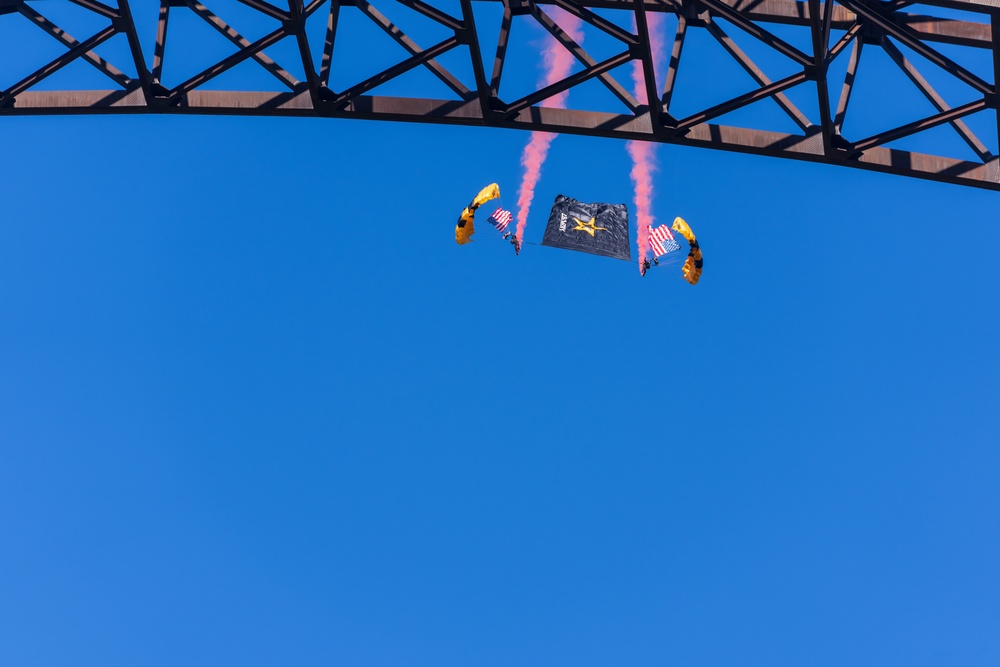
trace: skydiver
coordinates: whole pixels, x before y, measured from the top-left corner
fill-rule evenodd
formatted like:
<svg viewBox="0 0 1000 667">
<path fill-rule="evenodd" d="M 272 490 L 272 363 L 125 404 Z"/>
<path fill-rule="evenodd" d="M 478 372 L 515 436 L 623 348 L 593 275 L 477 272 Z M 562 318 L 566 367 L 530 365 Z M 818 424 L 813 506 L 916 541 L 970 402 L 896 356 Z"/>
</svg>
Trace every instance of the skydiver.
<svg viewBox="0 0 1000 667">
<path fill-rule="evenodd" d="M 505 232 L 503 236 L 504 239 L 509 241 L 514 246 L 516 255 L 519 254 L 520 244 L 517 239 L 516 234 L 509 232 Z"/>
<path fill-rule="evenodd" d="M 644 276 L 646 272 L 651 266 L 649 259 L 643 259 L 640 271 L 640 276 Z"/>
</svg>

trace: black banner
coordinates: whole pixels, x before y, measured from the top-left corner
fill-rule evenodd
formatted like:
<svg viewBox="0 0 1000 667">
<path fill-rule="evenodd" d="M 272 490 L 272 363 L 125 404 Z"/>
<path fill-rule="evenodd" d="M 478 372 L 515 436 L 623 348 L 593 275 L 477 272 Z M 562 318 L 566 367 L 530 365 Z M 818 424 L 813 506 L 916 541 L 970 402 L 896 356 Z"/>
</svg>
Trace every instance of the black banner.
<svg viewBox="0 0 1000 667">
<path fill-rule="evenodd" d="M 562 195 L 558 195 L 552 208 L 542 241 L 542 245 L 574 250 L 626 260 L 631 260 L 627 206 L 623 204 L 614 205 L 602 203 L 586 204 Z"/>
</svg>

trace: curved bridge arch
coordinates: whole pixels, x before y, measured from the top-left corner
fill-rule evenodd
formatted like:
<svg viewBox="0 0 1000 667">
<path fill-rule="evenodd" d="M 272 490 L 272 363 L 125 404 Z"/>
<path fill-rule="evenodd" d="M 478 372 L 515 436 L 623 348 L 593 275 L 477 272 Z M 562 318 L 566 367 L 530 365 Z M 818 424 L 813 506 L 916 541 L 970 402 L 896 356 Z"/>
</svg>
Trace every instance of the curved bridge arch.
<svg viewBox="0 0 1000 667">
<path fill-rule="evenodd" d="M 547 131 L 661 142 L 812 161 L 1000 190 L 1000 92 L 1000 0 L 886 0 L 336 0 L 227 0 L 271 27 L 253 42 L 213 11 L 211 0 L 0 0 L 0 41 L 9 27 L 30 25 L 58 43 L 58 55 L 41 58 L 34 52 L 6 56 L 7 66 L 0 65 L 0 116 L 55 114 L 172 113 L 327 117 L 422 122 Z M 872 114 L 877 130 L 857 136 L 845 131 L 845 122 L 855 105 L 855 82 L 866 73 L 861 56 L 875 50 L 930 106 L 914 120 L 900 123 L 896 99 L 881 100 L 885 113 Z M 534 22 L 559 41 L 577 60 L 576 70 L 562 81 L 515 96 L 508 94 L 509 60 L 531 58 L 510 37 L 517 21 Z M 334 54 L 346 31 L 344 17 L 350 12 L 379 29 L 402 50 L 392 63 L 347 85 L 333 86 L 340 72 Z M 180 12 L 201 22 L 229 44 L 232 52 L 183 80 L 167 82 L 163 76 L 175 47 L 170 27 Z M 683 71 L 699 64 L 685 47 L 698 32 L 749 76 L 742 83 L 746 92 L 681 111 L 675 100 L 688 89 L 698 91 L 724 90 L 722 73 L 684 80 Z M 274 89 L 243 92 L 212 89 L 220 75 L 251 61 L 268 73 Z M 379 94 L 389 85 L 416 70 L 433 76 L 452 96 L 443 98 Z M 569 95 L 569 109 L 544 105 L 553 95 L 597 85 L 616 99 L 618 110 L 585 110 L 589 95 Z M 103 89 L 72 89 L 52 84 L 54 74 L 83 62 L 101 75 Z M 399 10 L 418 16 L 444 38 L 424 48 L 388 17 Z M 596 58 L 557 19 L 571 15 L 614 47 L 608 57 Z M 754 110 L 775 103 L 794 132 L 754 128 Z M 78 37 L 51 14 L 71 5 L 97 31 Z M 948 156 L 942 130 L 959 140 L 964 156 Z M 665 47 L 654 52 L 659 41 L 649 24 L 669 26 Z M 772 81 L 764 70 L 780 60 L 786 74 Z M 937 155 L 898 147 L 915 138 Z M 113 58 L 101 52 L 114 39 L 123 46 Z M 634 63 L 641 63 L 637 91 L 629 80 Z M 485 27 L 481 9 L 489 6 L 496 24 Z M 153 17 L 145 26 L 132 15 L 142 9 Z M 285 44 L 283 61 L 268 54 Z M 742 125 L 718 124 L 736 114 Z M 887 74 L 884 68 L 871 70 L 875 80 Z M 373 43 L 370 55 L 386 56 Z M 755 57 L 739 45 L 752 45 Z"/>
</svg>

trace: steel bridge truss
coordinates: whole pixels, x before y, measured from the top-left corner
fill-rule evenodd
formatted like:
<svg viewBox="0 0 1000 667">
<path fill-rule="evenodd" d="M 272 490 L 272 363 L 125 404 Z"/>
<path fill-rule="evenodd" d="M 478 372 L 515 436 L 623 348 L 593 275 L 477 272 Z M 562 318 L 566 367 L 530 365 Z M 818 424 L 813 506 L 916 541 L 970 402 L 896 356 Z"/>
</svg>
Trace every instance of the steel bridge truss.
<svg viewBox="0 0 1000 667">
<path fill-rule="evenodd" d="M 1000 190 L 1000 91 L 1000 0 L 926 0 L 918 5 L 906 0 L 297 0 L 238 0 L 242 9 L 270 22 L 271 30 L 252 42 L 210 9 L 211 0 L 159 0 L 158 16 L 148 29 L 137 29 L 132 10 L 157 10 L 155 0 L 0 0 L 0 43 L 11 21 L 27 21 L 61 45 L 58 54 L 35 63 L 36 53 L 9 55 L 0 64 L 0 115 L 147 113 L 174 113 L 312 116 L 423 122 L 550 131 L 704 147 L 833 164 Z M 513 55 L 537 63 L 538 54 L 515 53 L 511 34 L 516 21 L 536 22 L 574 57 L 577 67 L 565 78 L 512 98 L 504 84 Z M 181 81 L 163 79 L 168 56 L 186 45 L 172 43 L 171 22 L 181 11 L 198 18 L 229 42 L 230 54 Z M 333 86 L 355 69 L 335 59 L 335 49 L 344 39 L 347 12 L 363 17 L 399 46 L 399 58 L 376 73 L 347 84 Z M 926 111 L 888 95 L 862 112 L 878 126 L 860 133 L 846 125 L 869 52 L 875 52 L 925 100 Z M 687 88 L 700 92 L 722 90 L 720 73 L 684 78 L 685 68 L 698 68 L 685 48 L 699 32 L 703 43 L 714 43 L 745 73 L 744 92 L 692 108 L 677 104 Z M 428 72 L 451 91 L 444 99 L 379 94 L 391 83 L 417 69 Z M 253 61 L 271 75 L 272 90 L 238 91 L 212 89 L 219 77 L 236 66 Z M 51 76 L 80 61 L 103 75 L 103 89 L 53 89 Z M 444 39 L 424 48 L 387 16 L 402 9 L 421 15 L 438 29 Z M 45 14 L 59 3 L 71 3 L 101 27 L 80 39 Z M 570 15 L 618 46 L 610 56 L 596 58 L 564 23 Z M 720 124 L 733 115 L 752 126 L 754 109 L 776 105 L 790 132 Z M 619 110 L 586 110 L 591 96 L 573 91 L 598 84 L 617 100 Z M 488 28 L 476 25 L 477 10 L 490 2 L 500 25 L 491 27 L 496 42 L 482 43 Z M 102 45 L 114 38 L 128 45 L 116 63 L 100 55 Z M 934 153 L 948 153 L 959 139 L 964 155 L 929 154 L 899 148 L 906 140 Z M 660 37 L 649 32 L 651 22 L 668 29 L 662 49 Z M 764 71 L 780 60 L 784 74 L 772 80 Z M 642 63 L 640 90 L 633 89 L 634 62 Z M 867 79 L 876 83 L 889 70 L 880 65 Z M 284 63 L 272 53 L 281 42 L 295 47 L 282 51 Z M 568 109 L 552 102 L 568 90 Z M 449 68 L 444 60 L 458 57 L 463 66 Z M 385 48 L 372 45 L 370 53 L 385 58 Z M 900 122 L 901 111 L 917 118 Z"/>
</svg>

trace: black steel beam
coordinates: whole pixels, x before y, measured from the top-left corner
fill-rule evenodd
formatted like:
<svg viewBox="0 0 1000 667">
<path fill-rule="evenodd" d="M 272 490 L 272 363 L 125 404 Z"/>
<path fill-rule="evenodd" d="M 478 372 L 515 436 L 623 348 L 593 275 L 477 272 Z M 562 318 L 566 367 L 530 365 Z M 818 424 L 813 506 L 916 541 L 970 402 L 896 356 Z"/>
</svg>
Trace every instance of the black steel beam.
<svg viewBox="0 0 1000 667">
<path fill-rule="evenodd" d="M 555 132 L 667 143 L 840 165 L 1000 191 L 1000 147 L 974 134 L 969 116 L 983 112 L 1000 128 L 1000 0 L 921 0 L 919 13 L 907 12 L 908 1 L 863 0 L 459 0 L 460 17 L 434 0 L 238 0 L 273 24 L 268 33 L 252 43 L 212 10 L 216 0 L 161 0 L 155 31 L 136 30 L 128 0 L 69 0 L 107 25 L 82 42 L 44 14 L 44 2 L 21 0 L 0 16 L 0 40 L 10 20 L 28 20 L 66 48 L 53 59 L 27 66 L 31 53 L 14 69 L 30 73 L 16 81 L 0 81 L 0 116 L 141 113 L 285 116 L 403 121 Z M 867 76 L 860 57 L 865 46 L 883 49 L 938 113 L 901 126 L 868 113 L 865 120 L 875 124 L 863 137 L 844 136 L 844 123 L 854 99 L 856 78 Z M 536 53 L 516 53 L 537 60 L 537 43 L 511 40 L 516 18 L 537 21 L 578 63 L 565 79 L 504 102 L 505 63 L 515 49 L 534 48 Z M 677 71 L 691 30 L 705 30 L 751 78 L 754 87 L 736 98 L 691 109 L 691 98 L 721 82 L 708 75 L 686 92 Z M 188 12 L 212 26 L 236 51 L 187 80 L 166 85 L 162 79 L 171 73 L 168 22 L 176 12 Z M 345 11 L 372 21 L 404 50 L 397 61 L 375 75 L 339 91 L 331 89 L 331 80 L 351 79 L 352 63 L 334 52 Z M 894 142 L 948 124 L 974 152 L 978 160 L 897 150 Z M 382 96 L 380 87 L 419 66 L 427 69 L 450 89 L 453 99 Z M 106 75 L 111 90 L 44 90 L 48 76 L 79 59 Z M 797 126 L 798 134 L 715 124 L 715 119 L 737 110 L 749 118 L 772 99 Z M 586 96 L 569 95 L 569 109 L 549 108 L 544 100 L 596 79 L 624 104 L 620 114 L 585 110 Z M 275 90 L 248 92 L 214 90 L 213 78 L 246 61 L 272 74 Z M 617 41 L 621 52 L 595 59 L 560 25 L 557 7 L 580 19 L 585 29 Z M 390 18 L 401 11 L 415 14 L 443 33 L 434 46 L 422 48 Z M 737 40 L 751 41 L 781 57 L 788 66 L 775 81 Z M 677 27 L 665 53 L 653 53 L 648 18 L 658 12 Z M 643 64 L 642 105 L 611 73 L 635 62 Z M 112 38 L 128 41 L 128 62 L 110 62 L 100 46 Z M 819 105 L 818 118 L 809 119 L 788 97 L 800 91 Z M 484 28 L 477 8 L 488 2 L 502 5 L 502 17 Z M 830 81 L 829 69 L 850 48 L 845 81 Z M 274 57 L 274 46 L 286 38 L 295 43 L 293 62 Z M 934 64 L 934 85 L 900 47 Z M 958 48 L 986 62 L 992 82 L 967 64 Z M 969 92 L 952 107 L 938 91 L 952 90 L 957 81 Z M 309 45 L 310 26 L 318 21 L 322 44 Z M 829 89 L 842 87 L 835 112 L 830 108 Z M 687 108 L 683 119 L 673 109 L 682 95 Z M 653 62 L 666 62 L 665 72 L 653 72 Z M 485 53 L 495 54 L 491 71 L 484 62 Z M 291 71 L 305 72 L 305 82 L 297 81 Z M 739 29 L 739 34 L 727 34 L 724 23 Z M 145 54 L 152 54 L 152 70 L 146 69 Z M 789 30 L 799 30 L 800 40 L 789 39 Z M 935 44 L 949 44 L 946 56 Z M 445 64 L 463 60 L 462 69 Z"/>
</svg>

